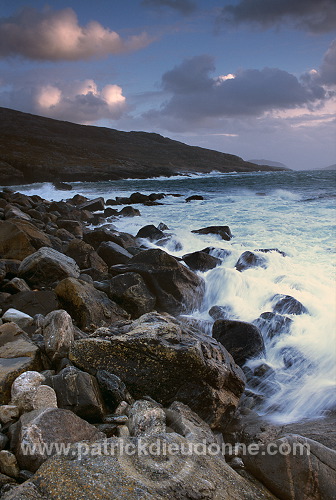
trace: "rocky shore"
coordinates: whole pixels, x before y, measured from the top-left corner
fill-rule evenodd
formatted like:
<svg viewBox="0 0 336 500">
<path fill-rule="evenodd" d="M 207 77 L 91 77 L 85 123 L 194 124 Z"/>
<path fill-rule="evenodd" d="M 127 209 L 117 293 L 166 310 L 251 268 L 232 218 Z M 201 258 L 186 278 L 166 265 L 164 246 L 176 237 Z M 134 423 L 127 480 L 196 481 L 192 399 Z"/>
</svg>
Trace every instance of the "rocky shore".
<svg viewBox="0 0 336 500">
<path fill-rule="evenodd" d="M 211 269 L 221 263 L 221 254 L 210 248 L 175 258 L 160 248 L 149 248 L 148 242 L 156 242 L 162 247 L 173 239 L 166 224 L 144 226 L 136 236 L 115 229 L 113 218 L 140 216 L 141 204 L 157 205 L 164 195 L 134 193 L 129 198 L 88 200 L 77 193 L 66 201 L 52 202 L 35 195 L 29 196 L 5 188 L 0 194 L 0 497 L 6 500 L 113 499 L 244 499 L 325 500 L 336 498 L 334 418 L 285 426 L 272 425 L 257 415 L 258 394 L 244 387 L 273 383 L 267 365 L 261 365 L 252 372 L 244 366 L 247 359 L 263 354 L 264 346 L 260 328 L 267 328 L 268 335 L 273 336 L 288 323 L 285 313 L 302 314 L 304 306 L 290 296 L 275 296 L 273 312 L 266 312 L 253 324 L 227 319 L 224 307 L 215 306 L 209 312 L 215 324 L 205 325 L 182 316 L 201 305 L 205 284 L 199 272 Z M 264 265 L 263 250 L 243 253 L 236 265 L 238 271 Z M 195 231 L 201 234 L 216 234 L 228 241 L 232 236 L 229 226 L 209 226 Z"/>
</svg>

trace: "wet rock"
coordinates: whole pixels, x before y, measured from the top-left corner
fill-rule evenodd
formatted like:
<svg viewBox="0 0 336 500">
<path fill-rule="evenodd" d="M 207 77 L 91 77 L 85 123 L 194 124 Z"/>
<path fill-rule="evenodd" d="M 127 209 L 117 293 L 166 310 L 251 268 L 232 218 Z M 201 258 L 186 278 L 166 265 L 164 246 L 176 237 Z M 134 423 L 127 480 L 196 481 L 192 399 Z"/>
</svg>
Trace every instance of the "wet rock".
<svg viewBox="0 0 336 500">
<path fill-rule="evenodd" d="M 141 214 L 139 210 L 134 208 L 131 206 L 127 206 L 120 210 L 120 211 L 118 215 L 125 217 L 129 217 L 140 216 Z"/>
<path fill-rule="evenodd" d="M 129 393 L 125 385 L 119 377 L 108 371 L 102 369 L 98 369 L 96 375 L 97 380 L 106 405 L 113 411 L 119 406 L 121 402 L 132 404 L 133 400 L 132 396 Z"/>
<path fill-rule="evenodd" d="M 132 318 L 137 318 L 142 315 L 153 310 L 155 306 L 156 300 L 155 296 L 150 292 L 144 280 L 140 274 L 131 272 L 118 275 L 111 279 L 109 283 L 109 291 L 107 292 L 108 296 L 130 314 Z"/>
<path fill-rule="evenodd" d="M 21 260 L 33 253 L 38 249 L 42 247 L 52 247 L 51 242 L 48 236 L 39 230 L 32 224 L 26 221 L 11 219 L 13 220 L 0 221 L 0 255 L 5 259 L 14 259 Z"/>
<path fill-rule="evenodd" d="M 154 225 L 149 225 L 142 227 L 138 232 L 136 236 L 138 238 L 144 238 L 154 242 L 159 240 L 165 236 L 163 232 L 155 227 Z"/>
<path fill-rule="evenodd" d="M 96 422 L 101 421 L 105 412 L 104 403 L 102 397 L 96 378 L 88 373 L 86 373 L 73 366 L 69 366 L 60 371 L 58 374 L 48 378 L 47 382 L 56 391 L 58 406 L 61 408 L 70 410 L 80 417 L 91 422 Z"/>
<path fill-rule="evenodd" d="M 10 400 L 10 392 L 13 381 L 22 373 L 28 370 L 42 370 L 43 366 L 40 353 L 38 348 L 20 328 L 14 323 L 6 323 L 0 326 L 0 404 L 7 404 Z"/>
<path fill-rule="evenodd" d="M 259 252 L 267 253 L 274 252 L 278 253 L 284 257 L 288 255 L 284 252 L 276 248 L 271 248 L 269 249 L 257 249 L 254 251 Z"/>
<path fill-rule="evenodd" d="M 78 194 L 77 194 L 72 197 L 72 198 L 67 200 L 68 203 L 71 203 L 76 206 L 80 205 L 87 201 L 89 201 L 88 198 L 82 195 Z"/>
<path fill-rule="evenodd" d="M 164 410 L 158 404 L 143 400 L 138 400 L 130 407 L 128 425 L 131 436 L 143 436 L 155 434 L 161 434 L 166 432 L 166 419 Z"/>
<path fill-rule="evenodd" d="M 18 478 L 20 470 L 18 465 L 17 460 L 14 454 L 7 450 L 3 450 L 1 451 L 0 452 L 0 471 L 1 473 L 13 478 Z"/>
<path fill-rule="evenodd" d="M 101 257 L 100 257 L 92 246 L 82 240 L 78 239 L 74 239 L 70 241 L 65 251 L 66 255 L 67 255 L 75 260 L 80 269 L 94 268 L 103 273 L 107 273 L 108 267 Z"/>
<path fill-rule="evenodd" d="M 293 320 L 283 315 L 271 312 L 266 312 L 261 314 L 259 318 L 253 322 L 265 335 L 267 337 L 270 339 L 280 335 L 284 335 L 289 334 Z"/>
<path fill-rule="evenodd" d="M 78 327 L 85 330 L 93 330 L 97 327 L 109 324 L 120 319 L 124 319 L 128 317 L 127 313 L 119 306 L 109 299 L 105 293 L 97 290 L 91 285 L 83 281 L 72 278 L 66 278 L 59 283 L 55 289 L 57 295 L 64 308 L 71 316 L 75 320 Z"/>
<path fill-rule="evenodd" d="M 229 226 L 208 226 L 210 227 L 202 228 L 197 230 L 193 230 L 190 232 L 203 235 L 212 234 L 219 235 L 222 239 L 227 241 L 231 240 L 232 236 L 231 230 L 230 230 Z"/>
<path fill-rule="evenodd" d="M 40 373 L 36 371 L 26 371 L 17 377 L 13 383 L 11 389 L 11 399 L 12 403 L 16 405 L 21 412 L 28 412 L 34 409 L 33 401 L 37 388 L 45 382 L 45 377 Z"/>
<path fill-rule="evenodd" d="M 298 435 L 288 435 L 272 443 L 273 450 L 283 450 L 276 453 L 268 454 L 265 446 L 261 446 L 253 456 L 248 454 L 242 457 L 246 468 L 272 492 L 280 498 L 286 500 L 290 500 L 294 498 L 306 498 L 310 500 L 332 499 L 336 490 L 336 476 L 335 472 L 336 452 L 316 442 Z"/>
<path fill-rule="evenodd" d="M 100 197 L 93 199 L 85 202 L 79 205 L 78 204 L 78 208 L 82 210 L 97 211 L 104 210 L 105 207 L 104 198 Z"/>
<path fill-rule="evenodd" d="M 215 320 L 222 319 L 231 319 L 236 316 L 235 315 L 232 310 L 231 306 L 227 305 L 226 306 L 222 306 L 214 305 L 216 306 L 212 306 L 208 312 L 211 317 Z"/>
<path fill-rule="evenodd" d="M 57 310 L 49 313 L 45 318 L 42 325 L 42 333 L 44 338 L 45 350 L 50 360 L 54 362 L 68 356 L 70 347 L 74 340 L 74 329 L 71 317 L 65 310 Z"/>
<path fill-rule="evenodd" d="M 59 303 L 55 292 L 51 291 L 31 291 L 29 292 L 20 292 L 7 298 L 2 305 L 4 311 L 12 307 L 21 311 L 33 317 L 38 314 L 46 315 L 53 310 L 59 309 Z"/>
<path fill-rule="evenodd" d="M 118 210 L 114 209 L 113 209 L 110 207 L 106 208 L 105 207 L 104 213 L 104 217 L 113 217 L 118 215 L 119 214 Z"/>
<path fill-rule="evenodd" d="M 109 267 L 116 264 L 123 264 L 127 263 L 132 256 L 126 249 L 119 245 L 113 242 L 102 242 L 99 246 L 97 250 L 98 254 Z"/>
<path fill-rule="evenodd" d="M 239 258 L 235 266 L 236 269 L 240 272 L 250 268 L 259 267 L 266 268 L 267 266 L 267 261 L 264 257 L 256 255 L 256 254 L 250 251 L 245 251 Z"/>
<path fill-rule="evenodd" d="M 292 314 L 299 315 L 309 313 L 306 307 L 299 301 L 291 296 L 278 294 L 274 296 L 272 300 L 274 304 L 273 309 L 274 313 L 285 314 Z"/>
<path fill-rule="evenodd" d="M 204 281 L 198 276 L 161 249 L 152 249 L 143 251 L 136 255 L 125 266 L 116 266 L 110 269 L 119 274 L 127 272 L 134 272 L 140 274 L 144 279 L 149 289 L 156 297 L 157 301 L 156 306 L 161 310 L 174 314 L 186 312 L 198 307 L 202 300 L 204 292 Z"/>
<path fill-rule="evenodd" d="M 4 285 L 1 290 L 8 293 L 13 294 L 20 292 L 30 291 L 30 288 L 27 283 L 23 279 L 16 277 L 15 277 Z"/>
<path fill-rule="evenodd" d="M 63 191 L 69 191 L 73 189 L 71 184 L 70 184 L 63 182 L 59 181 L 55 181 L 54 180 L 53 185 L 55 188 L 55 189 Z"/>
<path fill-rule="evenodd" d="M 138 192 L 135 192 L 130 195 L 129 199 L 131 203 L 144 203 L 148 201 L 150 201 L 149 196 Z"/>
<path fill-rule="evenodd" d="M 197 252 L 190 253 L 182 256 L 182 260 L 194 271 L 200 271 L 204 272 L 209 270 L 215 268 L 216 266 L 221 264 L 221 260 L 206 253 L 201 251 L 195 251 Z"/>
<path fill-rule="evenodd" d="M 148 395 L 160 403 L 167 404 L 176 400 L 186 404 L 213 427 L 220 427 L 236 407 L 244 386 L 244 375 L 240 368 L 236 366 L 228 352 L 212 338 L 183 331 L 174 318 L 153 313 L 149 313 L 133 322 L 131 331 L 121 335 L 114 335 L 112 341 L 99 338 L 84 339 L 75 342 L 70 353 L 70 359 L 77 366 L 85 370 L 103 369 L 120 377 L 135 398 L 139 398 Z"/>
<path fill-rule="evenodd" d="M 80 272 L 75 260 L 53 249 L 45 247 L 42 247 L 41 249 L 25 258 L 22 262 L 19 268 L 19 276 L 26 280 L 31 286 L 48 286 L 67 277 L 75 278 L 79 276 Z"/>
<path fill-rule="evenodd" d="M 104 438 L 104 435 L 93 426 L 70 411 L 57 408 L 37 410 L 22 415 L 11 438 L 11 448 L 14 452 L 17 458 L 20 468 L 26 469 L 35 472 L 48 457 L 56 453 L 55 444 L 58 443 L 70 444 L 82 441 L 92 441 Z M 23 442 L 27 450 L 20 446 Z M 26 450 L 31 451 L 31 453 L 25 453 Z M 50 448 L 48 454 L 46 448 Z"/>
<path fill-rule="evenodd" d="M 21 328 L 24 330 L 26 328 L 30 326 L 33 322 L 33 318 L 30 316 L 24 313 L 23 312 L 13 308 L 10 308 L 3 314 L 2 319 L 5 322 L 12 322 L 16 324 Z"/>
<path fill-rule="evenodd" d="M 204 197 L 200 195 L 193 195 L 189 197 L 184 201 L 188 202 L 196 200 L 204 200 Z"/>
<path fill-rule="evenodd" d="M 213 247 L 207 247 L 203 249 L 202 248 L 202 252 L 208 253 L 208 254 L 212 255 L 212 256 L 222 260 L 226 259 L 230 254 L 231 256 L 231 251 L 226 249 Z"/>
<path fill-rule="evenodd" d="M 264 355 L 265 351 L 265 348 L 262 336 L 260 332 L 256 326 L 249 323 L 232 320 L 222 320 L 220 319 L 215 321 L 212 334 L 214 338 L 220 342 L 230 353 L 238 365 L 242 366 L 248 359 Z"/>
<path fill-rule="evenodd" d="M 285 347 L 281 349 L 281 353 L 283 360 L 284 366 L 288 369 L 292 367 L 297 370 L 299 368 L 300 368 L 306 371 L 312 364 L 306 359 L 304 355 L 300 350 L 294 347 L 290 346 L 289 347 Z"/>
</svg>

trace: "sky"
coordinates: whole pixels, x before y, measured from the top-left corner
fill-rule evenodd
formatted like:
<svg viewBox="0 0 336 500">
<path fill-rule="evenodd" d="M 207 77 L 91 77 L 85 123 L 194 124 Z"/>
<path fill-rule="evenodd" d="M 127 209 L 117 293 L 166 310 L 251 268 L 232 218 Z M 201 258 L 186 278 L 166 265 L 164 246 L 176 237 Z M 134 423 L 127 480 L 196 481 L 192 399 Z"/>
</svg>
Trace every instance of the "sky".
<svg viewBox="0 0 336 500">
<path fill-rule="evenodd" d="M 303 170 L 324 167 L 336 163 L 336 0 L 67 0 L 0 0 L 0 106 L 71 122 L 101 126 L 127 131 L 138 130 L 157 133 L 188 144 L 238 155 L 246 160 L 263 159 L 280 162 L 291 168 Z"/>
</svg>

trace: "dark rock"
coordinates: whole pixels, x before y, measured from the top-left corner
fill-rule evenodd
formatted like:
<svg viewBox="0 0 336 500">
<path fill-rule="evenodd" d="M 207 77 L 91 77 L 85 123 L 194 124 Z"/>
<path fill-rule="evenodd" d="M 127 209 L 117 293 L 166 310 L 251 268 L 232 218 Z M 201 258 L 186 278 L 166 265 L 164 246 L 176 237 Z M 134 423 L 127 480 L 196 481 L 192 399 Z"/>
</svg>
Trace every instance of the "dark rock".
<svg viewBox="0 0 336 500">
<path fill-rule="evenodd" d="M 141 214 L 139 210 L 134 208 L 131 206 L 127 206 L 120 210 L 119 215 L 125 217 L 129 217 L 140 216 Z"/>
<path fill-rule="evenodd" d="M 37 410 L 22 415 L 17 425 L 16 430 L 11 440 L 11 447 L 14 451 L 20 467 L 35 472 L 41 465 L 44 462 L 57 451 L 52 444 L 59 443 L 69 444 L 84 441 L 93 441 L 104 438 L 103 434 L 99 432 L 96 428 L 77 416 L 72 411 L 56 408 Z M 25 453 L 25 449 L 20 445 L 24 442 L 27 447 L 30 446 L 32 453 Z M 50 451 L 48 454 L 42 444 L 49 445 Z"/>
<path fill-rule="evenodd" d="M 165 198 L 166 194 L 164 193 L 151 193 L 148 197 L 150 201 L 155 201 L 160 200 L 164 198 Z"/>
<path fill-rule="evenodd" d="M 161 249 L 150 249 L 139 253 L 130 260 L 127 265 L 111 267 L 110 271 L 114 271 L 119 274 L 127 272 L 134 272 L 140 274 L 144 279 L 150 291 L 156 296 L 157 302 L 157 307 L 161 310 L 171 313 L 181 313 L 195 309 L 201 304 L 204 292 L 204 281 L 198 276 Z"/>
<path fill-rule="evenodd" d="M 196 200 L 204 200 L 204 197 L 200 195 L 193 195 L 189 197 L 184 201 L 188 202 Z"/>
<path fill-rule="evenodd" d="M 284 252 L 276 248 L 271 248 L 269 249 L 257 249 L 254 251 L 258 252 L 267 253 L 274 252 L 278 253 L 284 257 L 288 255 Z"/>
<path fill-rule="evenodd" d="M 296 299 L 291 296 L 278 294 L 274 296 L 272 300 L 275 305 L 273 307 L 273 312 L 281 314 L 292 314 L 299 315 L 309 313 L 306 307 L 300 302 Z"/>
<path fill-rule="evenodd" d="M 39 248 L 39 250 L 25 258 L 21 263 L 19 270 L 19 276 L 26 280 L 31 286 L 47 286 L 52 284 L 67 277 L 71 277 L 75 278 L 79 276 L 80 272 L 76 262 L 71 258 L 53 249 L 46 247 Z"/>
<path fill-rule="evenodd" d="M 30 291 L 30 288 L 27 283 L 23 279 L 19 278 L 15 277 L 17 278 L 14 278 L 8 282 L 2 287 L 2 291 L 13 294 L 21 292 Z"/>
<path fill-rule="evenodd" d="M 229 226 L 212 226 L 208 227 L 195 230 L 190 231 L 193 233 L 206 235 L 207 234 L 212 234 L 219 235 L 223 240 L 227 240 L 227 241 L 231 240 L 232 236 Z"/>
<path fill-rule="evenodd" d="M 222 260 L 226 259 L 230 254 L 231 256 L 231 251 L 225 249 L 213 247 L 207 247 L 201 250 L 204 252 Z"/>
<path fill-rule="evenodd" d="M 53 187 L 54 185 L 55 189 L 65 191 L 69 191 L 73 189 L 72 186 L 72 185 L 62 182 L 58 181 L 54 181 L 56 182 L 53 182 Z"/>
<path fill-rule="evenodd" d="M 83 204 L 85 202 L 90 200 L 86 197 L 82 195 L 78 194 L 77 194 L 72 197 L 73 198 L 66 200 L 70 203 L 71 203 L 76 206 L 79 205 Z"/>
<path fill-rule="evenodd" d="M 169 230 L 169 228 L 165 223 L 161 222 L 160 222 L 157 227 L 158 230 L 162 231 Z"/>
<path fill-rule="evenodd" d="M 109 286 L 108 296 L 130 314 L 132 318 L 137 318 L 142 315 L 153 310 L 155 306 L 156 300 L 153 294 L 149 291 L 143 278 L 137 273 L 130 272 L 130 273 L 121 274 L 111 279 Z"/>
<path fill-rule="evenodd" d="M 78 221 L 72 220 L 66 220 L 62 219 L 57 221 L 57 224 L 59 228 L 65 229 L 71 233 L 74 237 L 78 238 L 82 238 L 83 236 L 83 230 L 82 223 Z"/>
<path fill-rule="evenodd" d="M 208 312 L 211 317 L 215 320 L 222 319 L 231 319 L 236 316 L 235 315 L 232 310 L 231 306 L 227 305 L 226 306 L 222 306 L 214 305 L 216 306 L 212 306 Z"/>
<path fill-rule="evenodd" d="M 15 219 L 31 221 L 31 216 L 25 213 L 19 208 L 13 205 L 9 204 L 5 207 L 4 213 L 4 217 L 6 220 L 11 219 Z"/>
<path fill-rule="evenodd" d="M 37 314 L 47 315 L 50 312 L 54 310 L 59 309 L 59 303 L 56 294 L 52 291 L 32 291 L 28 292 L 20 292 L 7 298 L 2 304 L 2 308 L 4 312 L 10 308 L 14 308 L 19 310 L 33 317 Z"/>
<path fill-rule="evenodd" d="M 136 236 L 138 238 L 145 238 L 150 240 L 151 241 L 155 241 L 159 240 L 165 236 L 163 232 L 155 227 L 154 225 L 149 225 L 142 227 L 138 232 Z"/>
<path fill-rule="evenodd" d="M 165 405 L 177 400 L 186 404 L 202 418 L 206 420 L 212 428 L 220 428 L 230 416 L 236 407 L 244 387 L 244 375 L 225 349 L 209 336 L 196 335 L 181 329 L 172 317 L 162 316 L 156 313 L 148 313 L 134 322 L 131 331 L 122 335 L 114 335 L 112 341 L 99 338 L 92 338 L 76 341 L 72 347 L 70 358 L 76 365 L 85 370 L 103 369 L 120 377 L 135 398 L 141 398 L 146 395 Z"/>
<path fill-rule="evenodd" d="M 96 250 L 102 242 L 112 241 L 120 245 L 125 247 L 125 246 L 119 235 L 120 233 L 108 229 L 104 227 L 95 230 L 84 233 L 83 238 L 84 241 L 89 244 Z"/>
<path fill-rule="evenodd" d="M 132 193 L 129 198 L 130 202 L 133 203 L 137 204 L 138 203 L 144 203 L 148 201 L 150 201 L 148 195 L 145 195 L 138 192 L 134 193 Z M 154 201 L 153 199 L 152 201 Z"/>
<path fill-rule="evenodd" d="M 0 272 L 3 277 L 9 280 L 13 278 L 17 277 L 19 268 L 21 262 L 20 260 L 12 259 L 0 259 Z"/>
<path fill-rule="evenodd" d="M 106 370 L 98 369 L 96 373 L 96 378 L 100 388 L 102 395 L 104 399 L 105 403 L 111 411 L 114 411 L 122 401 L 132 404 L 134 400 L 127 390 L 126 386 L 118 376 L 113 374 Z"/>
<path fill-rule="evenodd" d="M 95 212 L 96 211 L 104 210 L 105 206 L 104 199 L 105 198 L 99 197 L 98 198 L 87 201 L 79 205 L 78 206 L 79 209 L 84 210 L 82 209 L 87 210 Z"/>
<path fill-rule="evenodd" d="M 271 312 L 263 312 L 258 319 L 253 322 L 264 334 L 267 337 L 271 339 L 276 336 L 288 334 L 291 328 L 293 320 L 283 315 Z"/>
<path fill-rule="evenodd" d="M 66 278 L 57 285 L 55 292 L 64 308 L 76 322 L 78 327 L 85 330 L 92 330 L 97 327 L 109 324 L 120 319 L 129 317 L 126 312 L 116 304 L 109 299 L 106 294 L 97 290 L 91 285 L 83 281 L 72 278 Z"/>
<path fill-rule="evenodd" d="M 102 273 L 107 273 L 108 269 L 107 265 L 94 249 L 92 246 L 79 239 L 74 239 L 70 241 L 65 251 L 66 255 L 74 259 L 81 270 L 91 268 L 93 268 Z"/>
<path fill-rule="evenodd" d="M 238 365 L 242 366 L 248 359 L 263 355 L 265 352 L 264 342 L 261 334 L 257 327 L 249 323 L 232 320 L 222 320 L 220 319 L 215 321 L 212 334 L 214 338 L 220 342 L 230 353 Z"/>
<path fill-rule="evenodd" d="M 3 259 L 14 259 L 21 260 L 33 253 L 39 248 L 51 246 L 51 242 L 47 235 L 40 231 L 33 225 L 27 221 L 19 220 L 12 220 L 0 221 L 0 254 Z"/>
<path fill-rule="evenodd" d="M 189 268 L 195 271 L 200 271 L 204 272 L 208 270 L 212 269 L 221 264 L 221 260 L 206 253 L 201 251 L 195 251 L 197 252 L 190 253 L 182 256 L 182 260 L 189 266 Z"/>
<path fill-rule="evenodd" d="M 111 241 L 106 242 L 102 242 L 99 246 L 97 250 L 98 254 L 109 267 L 116 264 L 124 264 L 128 262 L 132 258 L 132 254 L 129 253 L 126 249 L 119 245 Z"/>
<path fill-rule="evenodd" d="M 104 217 L 110 217 L 117 216 L 119 214 L 118 210 L 110 208 L 110 207 L 106 208 L 105 207 L 104 213 Z"/>
<path fill-rule="evenodd" d="M 266 268 L 267 266 L 267 261 L 264 257 L 256 255 L 256 254 L 250 251 L 245 251 L 239 258 L 235 266 L 236 269 L 241 272 L 247 269 L 255 267 L 259 267 Z"/>
<path fill-rule="evenodd" d="M 101 421 L 105 412 L 104 404 L 97 381 L 95 377 L 72 366 L 63 369 L 56 375 L 50 377 L 46 382 L 56 391 L 58 407 L 63 409 L 70 410 L 80 417 L 90 422 L 97 422 Z"/>
<path fill-rule="evenodd" d="M 76 238 L 77 237 L 67 230 L 62 228 L 63 229 L 58 229 L 55 234 L 55 237 L 63 242 L 68 242 Z M 51 235 L 50 238 L 52 242 L 53 248 L 57 250 L 62 252 L 63 248 L 63 245 L 55 245 L 55 240 Z"/>
<path fill-rule="evenodd" d="M 295 347 L 289 346 L 290 347 L 285 347 L 281 349 L 281 353 L 283 360 L 284 365 L 286 369 L 294 368 L 297 374 L 299 368 L 306 371 L 311 367 L 311 363 L 305 357 L 301 351 Z M 300 374 L 301 376 L 301 371 Z"/>
</svg>

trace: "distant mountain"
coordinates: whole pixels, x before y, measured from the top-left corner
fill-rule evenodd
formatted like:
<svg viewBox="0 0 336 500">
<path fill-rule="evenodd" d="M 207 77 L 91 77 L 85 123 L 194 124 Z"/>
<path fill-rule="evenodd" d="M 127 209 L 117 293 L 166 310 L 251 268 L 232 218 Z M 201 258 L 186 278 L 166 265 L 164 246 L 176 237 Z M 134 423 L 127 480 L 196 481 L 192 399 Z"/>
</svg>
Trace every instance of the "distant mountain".
<svg viewBox="0 0 336 500">
<path fill-rule="evenodd" d="M 322 170 L 336 170 L 336 164 L 335 164 L 322 168 Z"/>
<path fill-rule="evenodd" d="M 248 162 L 237 156 L 198 147 L 190 146 L 154 133 L 138 132 L 124 132 L 113 129 L 75 124 L 20 112 L 0 107 L 0 185 L 11 185 L 21 183 L 67 181 L 90 181 L 113 180 L 127 178 L 147 178 L 159 176 L 169 176 L 194 172 L 207 173 L 212 171 L 227 172 L 235 171 L 242 172 L 277 170 L 283 170 L 283 167 L 261 166 Z"/>
<path fill-rule="evenodd" d="M 276 167 L 278 167 L 284 170 L 292 170 L 282 163 L 274 161 L 263 159 L 252 159 L 247 161 L 254 163 L 258 165 Z"/>
</svg>

